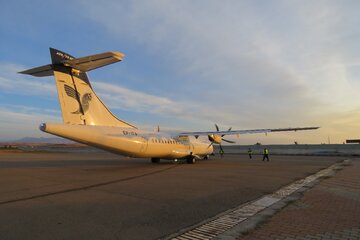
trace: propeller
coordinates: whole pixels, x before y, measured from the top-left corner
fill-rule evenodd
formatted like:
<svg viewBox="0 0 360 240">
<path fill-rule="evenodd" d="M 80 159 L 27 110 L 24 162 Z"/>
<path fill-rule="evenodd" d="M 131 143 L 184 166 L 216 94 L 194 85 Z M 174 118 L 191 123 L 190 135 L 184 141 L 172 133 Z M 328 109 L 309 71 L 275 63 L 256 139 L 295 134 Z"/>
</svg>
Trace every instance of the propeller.
<svg viewBox="0 0 360 240">
<path fill-rule="evenodd" d="M 226 135 L 224 134 L 222 135 L 221 136 L 221 140 L 229 143 L 235 143 L 235 141 L 232 141 L 222 138 Z M 215 126 L 218 132 L 219 132 L 219 128 L 217 124 L 215 124 Z M 227 130 L 230 131 L 232 130 L 232 127 L 231 127 Z"/>
<path fill-rule="evenodd" d="M 225 135 L 226 134 L 221 135 L 213 134 L 209 135 L 208 134 L 208 138 L 211 143 L 210 144 L 208 147 L 209 149 L 214 143 L 219 144 L 220 149 L 223 153 L 224 152 L 222 147 L 221 142 L 224 141 L 230 143 L 235 143 L 235 141 L 231 141 L 223 138 Z M 215 124 L 215 127 L 218 133 L 220 130 L 217 124 Z M 227 130 L 230 131 L 231 131 L 232 127 L 231 127 Z"/>
</svg>

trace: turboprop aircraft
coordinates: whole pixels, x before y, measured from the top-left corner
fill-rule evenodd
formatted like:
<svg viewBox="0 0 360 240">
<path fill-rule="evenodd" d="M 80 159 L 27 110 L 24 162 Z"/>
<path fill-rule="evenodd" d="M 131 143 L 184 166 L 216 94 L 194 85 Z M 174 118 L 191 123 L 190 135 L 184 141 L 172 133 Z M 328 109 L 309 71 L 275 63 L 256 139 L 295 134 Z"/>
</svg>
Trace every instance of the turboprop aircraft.
<svg viewBox="0 0 360 240">
<path fill-rule="evenodd" d="M 86 72 L 123 60 L 124 54 L 117 52 L 109 52 L 78 58 L 76 58 L 64 52 L 50 48 L 50 52 L 52 63 L 20 72 L 23 74 L 27 74 L 38 77 L 51 76 L 55 77 L 56 85 L 62 113 L 63 123 L 42 123 L 39 130 L 55 135 L 115 153 L 131 157 L 146 158 L 150 158 L 153 163 L 157 163 L 162 159 L 186 159 L 188 163 L 194 163 L 196 159 L 208 158 L 209 155 L 213 153 L 213 144 L 219 144 L 221 148 L 221 141 L 232 142 L 223 138 L 225 135 L 240 134 L 266 133 L 273 132 L 307 130 L 317 129 L 319 127 L 288 128 L 272 129 L 240 130 L 236 130 L 220 131 L 216 124 L 216 131 L 202 132 L 191 132 L 173 133 L 142 131 L 132 124 L 120 119 L 113 115 L 96 94 L 89 81 Z M 200 140 L 198 136 L 207 136 L 209 141 Z"/>
</svg>

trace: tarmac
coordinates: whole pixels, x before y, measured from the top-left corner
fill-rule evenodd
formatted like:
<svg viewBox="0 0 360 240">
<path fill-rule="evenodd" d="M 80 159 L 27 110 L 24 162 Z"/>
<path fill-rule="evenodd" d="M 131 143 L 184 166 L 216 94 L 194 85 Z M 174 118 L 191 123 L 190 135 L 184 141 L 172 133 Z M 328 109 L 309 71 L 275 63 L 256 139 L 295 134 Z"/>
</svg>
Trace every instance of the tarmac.
<svg viewBox="0 0 360 240">
<path fill-rule="evenodd" d="M 351 240 L 360 239 L 360 163 L 359 159 L 352 159 L 350 165 L 335 173 L 335 175 L 322 180 L 312 188 L 302 193 L 302 196 L 297 200 L 290 203 L 272 217 L 267 219 L 264 223 L 258 225 L 256 229 L 240 235 L 237 239 L 246 240 L 256 239 L 283 240 L 298 239 L 304 240 L 321 239 L 326 240 L 331 239 L 342 240 L 346 239 Z"/>
<path fill-rule="evenodd" d="M 259 155 L 250 161 L 246 155 L 230 154 L 221 159 L 216 156 L 210 160 L 200 161 L 193 165 L 180 162 L 162 162 L 158 164 L 150 164 L 148 159 L 130 159 L 107 153 L 14 153 L 0 152 L 0 239 L 168 239 L 196 226 L 210 221 L 216 216 L 262 197 L 341 161 L 345 157 L 291 156 L 271 156 L 270 162 L 262 162 Z M 336 233 L 343 231 L 358 231 L 355 226 L 359 226 L 359 177 L 359 160 L 353 159 L 351 165 L 337 172 L 334 177 L 324 179 L 312 188 L 300 194 L 298 200 L 286 203 L 284 208 L 272 217 L 268 216 L 252 230 L 237 235 L 231 239 L 294 239 L 298 236 L 305 237 L 297 231 L 293 238 L 282 238 L 291 227 L 291 223 L 300 230 L 298 221 L 303 224 L 311 222 L 309 217 L 331 216 L 337 224 L 337 229 L 326 223 L 322 229 L 327 231 L 321 232 L 321 221 L 309 225 L 318 226 L 319 232 L 308 232 L 311 236 L 328 233 Z M 315 204 L 305 197 L 329 181 L 333 181 L 322 187 L 321 194 L 315 194 Z M 296 209 L 302 217 L 291 215 L 287 220 L 277 219 L 284 211 L 295 215 Z M 326 205 L 333 206 L 332 211 L 321 211 Z M 345 206 L 349 206 L 353 211 L 345 211 Z M 342 219 L 350 219 L 345 223 L 341 226 Z M 343 175 L 344 180 L 334 180 Z M 276 229 L 284 230 L 276 234 Z M 277 224 L 268 227 L 273 221 Z M 285 223 L 290 224 L 289 228 L 285 227 Z M 332 201 L 333 195 L 338 198 Z M 228 235 L 222 239 L 230 239 Z"/>
</svg>

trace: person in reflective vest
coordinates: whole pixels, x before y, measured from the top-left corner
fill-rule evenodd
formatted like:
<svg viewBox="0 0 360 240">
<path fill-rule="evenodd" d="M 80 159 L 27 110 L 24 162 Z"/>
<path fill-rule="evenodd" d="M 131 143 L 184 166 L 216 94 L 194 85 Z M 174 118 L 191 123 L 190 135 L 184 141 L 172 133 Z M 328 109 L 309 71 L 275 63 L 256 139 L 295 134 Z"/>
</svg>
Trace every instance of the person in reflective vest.
<svg viewBox="0 0 360 240">
<path fill-rule="evenodd" d="M 252 159 L 252 151 L 250 147 L 248 150 L 248 152 L 249 158 Z"/>
<path fill-rule="evenodd" d="M 223 158 L 224 152 L 222 148 L 221 148 L 219 152 L 221 157 L 222 158 Z"/>
<path fill-rule="evenodd" d="M 266 148 L 264 148 L 263 153 L 263 160 L 262 161 L 266 160 L 264 159 L 266 158 L 268 162 L 269 160 L 269 150 Z"/>
</svg>

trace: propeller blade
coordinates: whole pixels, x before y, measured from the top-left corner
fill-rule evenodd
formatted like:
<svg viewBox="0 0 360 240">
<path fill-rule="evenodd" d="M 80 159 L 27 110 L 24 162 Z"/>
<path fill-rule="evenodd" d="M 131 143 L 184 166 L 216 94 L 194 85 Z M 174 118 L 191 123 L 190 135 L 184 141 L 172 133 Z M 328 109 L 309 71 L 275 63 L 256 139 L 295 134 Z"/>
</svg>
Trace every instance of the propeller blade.
<svg viewBox="0 0 360 240">
<path fill-rule="evenodd" d="M 219 131 L 219 128 L 217 124 L 215 124 L 216 130 Z"/>
<path fill-rule="evenodd" d="M 227 139 L 221 139 L 224 141 L 230 143 L 237 143 L 235 141 L 225 140 Z"/>
<path fill-rule="evenodd" d="M 227 130 L 230 131 L 231 131 L 232 127 L 231 127 Z M 225 134 L 221 136 L 221 137 L 225 136 Z"/>
</svg>

